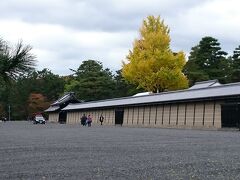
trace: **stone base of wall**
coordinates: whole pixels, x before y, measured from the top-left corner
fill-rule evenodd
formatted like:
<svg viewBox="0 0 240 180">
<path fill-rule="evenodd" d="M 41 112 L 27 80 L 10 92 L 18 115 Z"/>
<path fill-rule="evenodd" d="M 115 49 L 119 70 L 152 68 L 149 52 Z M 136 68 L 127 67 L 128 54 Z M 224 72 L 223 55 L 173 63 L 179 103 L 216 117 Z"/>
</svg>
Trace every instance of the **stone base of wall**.
<svg viewBox="0 0 240 180">
<path fill-rule="evenodd" d="M 222 130 L 222 128 L 210 127 L 206 128 L 208 127 L 204 127 L 188 126 L 157 126 L 151 125 L 147 126 L 127 125 L 123 125 L 123 127 L 136 128 L 152 128 L 167 129 L 182 129 L 197 130 Z"/>
</svg>

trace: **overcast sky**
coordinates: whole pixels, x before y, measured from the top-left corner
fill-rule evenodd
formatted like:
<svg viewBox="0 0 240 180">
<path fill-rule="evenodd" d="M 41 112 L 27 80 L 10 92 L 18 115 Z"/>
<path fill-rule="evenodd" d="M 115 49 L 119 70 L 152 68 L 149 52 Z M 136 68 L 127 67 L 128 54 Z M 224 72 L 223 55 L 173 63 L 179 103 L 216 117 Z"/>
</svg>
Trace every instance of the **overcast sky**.
<svg viewBox="0 0 240 180">
<path fill-rule="evenodd" d="M 33 46 L 33 53 L 37 56 L 38 64 L 37 69 L 49 68 L 53 73 L 64 75 L 71 74 L 70 68 L 77 69 L 83 60 L 93 59 L 103 62 L 104 68 L 110 68 L 113 72 L 121 68 L 121 61 L 124 60 L 135 38 L 139 37 L 139 30 L 143 19 L 150 15 L 159 15 L 165 20 L 165 24 L 170 27 L 171 43 L 172 50 L 177 51 L 183 50 L 186 54 L 190 52 L 191 47 L 196 45 L 204 36 L 211 36 L 217 38 L 221 44 L 222 49 L 226 51 L 230 54 L 240 43 L 240 0 L 133 0 L 31 0 L 0 0 L 0 37 L 12 44 L 16 43 L 22 39 L 24 43 Z"/>
</svg>

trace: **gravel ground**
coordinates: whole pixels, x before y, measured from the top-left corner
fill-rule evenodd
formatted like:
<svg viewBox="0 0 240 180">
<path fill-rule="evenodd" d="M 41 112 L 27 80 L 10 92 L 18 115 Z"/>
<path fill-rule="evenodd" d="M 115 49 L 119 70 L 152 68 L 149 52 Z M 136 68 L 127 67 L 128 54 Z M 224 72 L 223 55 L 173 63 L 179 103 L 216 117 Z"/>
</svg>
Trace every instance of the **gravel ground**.
<svg viewBox="0 0 240 180">
<path fill-rule="evenodd" d="M 65 125 L 57 124 L 35 125 L 29 122 L 0 122 L 0 179 L 57 179 L 111 179 L 115 180 L 120 179 L 207 179 L 240 179 L 240 131 L 214 131 L 171 129 L 143 128 L 111 127 L 102 126 L 92 127 L 82 127 L 79 125 Z"/>
</svg>

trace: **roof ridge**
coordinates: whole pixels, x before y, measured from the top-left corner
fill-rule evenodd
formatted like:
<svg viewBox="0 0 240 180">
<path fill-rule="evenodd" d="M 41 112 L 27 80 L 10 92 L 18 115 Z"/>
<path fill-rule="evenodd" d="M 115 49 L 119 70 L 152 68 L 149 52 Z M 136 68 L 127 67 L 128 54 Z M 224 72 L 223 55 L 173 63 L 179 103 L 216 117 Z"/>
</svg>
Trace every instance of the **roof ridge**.
<svg viewBox="0 0 240 180">
<path fill-rule="evenodd" d="M 215 80 L 209 80 L 196 82 L 195 83 L 194 85 L 200 84 L 211 83 L 215 83 L 219 82 L 218 79 L 213 79 Z"/>
<path fill-rule="evenodd" d="M 240 85 L 240 82 L 235 83 L 223 84 L 220 86 L 214 86 L 206 87 L 195 89 L 183 89 L 174 91 L 170 91 L 158 93 L 154 93 L 149 95 L 137 96 L 132 96 L 116 98 L 107 99 L 94 101 L 90 101 L 82 103 L 81 104 L 87 104 L 100 102 L 111 101 L 122 99 L 134 99 L 146 97 L 153 96 L 157 96 L 165 94 L 170 94 L 174 93 L 185 92 L 189 91 L 189 92 L 202 90 L 207 89 L 212 89 L 223 88 L 227 86 L 235 86 Z M 74 105 L 80 104 L 81 103 L 74 103 Z M 71 102 L 70 104 L 72 104 Z"/>
<path fill-rule="evenodd" d="M 149 95 L 137 96 L 132 96 L 116 98 L 107 99 L 92 101 L 84 102 L 80 104 L 88 104 L 102 102 L 118 100 L 127 99 L 134 99 L 153 96 L 158 96 L 166 94 L 178 93 L 183 92 L 189 92 L 203 90 L 208 89 L 212 89 L 223 88 L 227 86 L 233 86 L 240 85 L 240 82 L 236 82 L 238 83 L 234 83 L 224 84 L 220 86 L 214 86 L 206 87 L 195 89 L 185 89 L 173 91 L 164 92 L 158 93 L 154 93 Z M 73 105 L 77 105 L 81 103 L 70 103 L 69 106 L 70 104 Z"/>
</svg>

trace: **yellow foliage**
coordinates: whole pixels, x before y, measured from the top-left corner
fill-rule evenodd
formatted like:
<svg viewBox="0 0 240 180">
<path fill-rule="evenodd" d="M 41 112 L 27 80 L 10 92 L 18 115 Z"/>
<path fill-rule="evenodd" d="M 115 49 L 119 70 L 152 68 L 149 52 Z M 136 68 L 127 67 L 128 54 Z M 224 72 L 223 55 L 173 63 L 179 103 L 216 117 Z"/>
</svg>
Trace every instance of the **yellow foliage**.
<svg viewBox="0 0 240 180">
<path fill-rule="evenodd" d="M 170 41 L 169 30 L 168 26 L 164 25 L 164 21 L 159 19 L 161 17 L 148 16 L 146 20 L 143 21 L 143 25 L 140 29 L 140 39 L 135 39 L 132 52 L 130 49 L 127 59 L 128 63 L 123 63 L 123 67 L 122 74 L 125 79 L 134 84 L 136 84 L 140 87 L 153 92 L 169 90 L 173 90 L 180 89 L 188 87 L 188 83 L 187 79 L 182 72 L 182 70 L 186 62 L 184 52 L 173 53 L 170 48 Z"/>
</svg>

